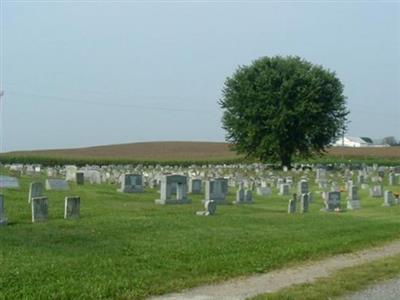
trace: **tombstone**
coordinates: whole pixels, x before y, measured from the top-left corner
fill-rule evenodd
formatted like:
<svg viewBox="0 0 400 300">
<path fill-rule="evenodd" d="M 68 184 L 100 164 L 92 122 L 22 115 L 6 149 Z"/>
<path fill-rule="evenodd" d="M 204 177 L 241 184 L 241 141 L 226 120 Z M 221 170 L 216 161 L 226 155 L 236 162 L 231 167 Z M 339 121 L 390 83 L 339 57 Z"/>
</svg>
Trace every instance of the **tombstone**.
<svg viewBox="0 0 400 300">
<path fill-rule="evenodd" d="M 63 191 L 69 190 L 69 186 L 67 181 L 59 179 L 46 179 L 45 184 L 45 186 L 46 190 Z"/>
<path fill-rule="evenodd" d="M 76 172 L 76 178 L 75 178 L 77 186 L 78 185 L 84 185 L 84 172 L 78 171 L 80 172 Z"/>
<path fill-rule="evenodd" d="M 236 195 L 236 199 L 235 203 L 238 204 L 240 204 L 244 202 L 245 200 L 245 192 L 243 188 L 241 187 L 237 190 Z"/>
<path fill-rule="evenodd" d="M 354 185 L 353 185 L 349 188 L 348 193 L 347 206 L 347 210 L 348 209 L 352 210 L 359 209 L 361 208 L 360 201 L 358 194 L 358 187 Z"/>
<path fill-rule="evenodd" d="M 204 202 L 205 210 L 206 211 L 199 211 L 195 214 L 197 215 L 202 216 L 210 216 L 214 215 L 217 207 L 217 203 L 213 200 L 208 200 Z"/>
<path fill-rule="evenodd" d="M 42 183 L 40 182 L 34 182 L 30 183 L 28 199 L 28 203 L 31 203 L 31 199 L 35 197 L 41 197 L 43 196 L 44 188 Z"/>
<path fill-rule="evenodd" d="M 383 170 L 378 170 L 378 176 L 383 179 L 385 174 L 385 171 Z"/>
<path fill-rule="evenodd" d="M 365 180 L 365 178 L 363 174 L 359 174 L 357 178 L 357 183 L 360 185 L 366 183 Z"/>
<path fill-rule="evenodd" d="M 192 202 L 187 197 L 187 177 L 180 175 L 164 175 L 161 180 L 160 195 L 160 199 L 155 200 L 155 204 L 184 204 Z M 172 197 L 173 193 L 173 188 L 177 189 L 176 190 L 176 197 L 174 198 Z"/>
<path fill-rule="evenodd" d="M 35 197 L 31 199 L 32 213 L 32 222 L 43 221 L 47 220 L 48 218 L 48 198 L 46 197 Z"/>
<path fill-rule="evenodd" d="M 76 177 L 77 167 L 73 165 L 67 165 L 69 166 L 65 166 L 66 176 L 66 181 L 75 181 L 76 179 Z"/>
<path fill-rule="evenodd" d="M 280 188 L 279 195 L 284 196 L 289 195 L 289 188 L 290 188 L 289 184 L 283 183 L 280 186 Z"/>
<path fill-rule="evenodd" d="M 7 189 L 5 188 L 15 189 L 19 189 L 20 187 L 20 185 L 18 179 L 14 177 L 0 175 L 0 188 Z"/>
<path fill-rule="evenodd" d="M 320 168 L 316 169 L 316 175 L 315 182 L 318 183 L 327 182 L 326 171 L 326 169 L 325 169 Z"/>
<path fill-rule="evenodd" d="M 288 209 L 288 213 L 290 214 L 294 214 L 296 212 L 296 208 L 297 198 L 296 194 L 293 194 L 293 198 L 289 200 Z"/>
<path fill-rule="evenodd" d="M 204 202 L 208 200 L 212 200 L 216 201 L 217 204 L 227 204 L 226 197 L 226 196 L 228 192 L 228 180 L 224 178 L 218 178 L 211 180 L 207 180 L 205 183 L 205 198 Z"/>
<path fill-rule="evenodd" d="M 202 181 L 201 179 L 197 179 L 191 178 L 189 181 L 189 193 L 196 194 L 201 194 L 202 190 Z"/>
<path fill-rule="evenodd" d="M 324 201 L 325 205 L 324 211 L 334 211 L 340 209 L 340 204 L 341 196 L 340 192 L 329 192 L 325 193 Z"/>
<path fill-rule="evenodd" d="M 0 226 L 7 225 L 7 220 L 5 216 L 4 201 L 4 195 L 0 194 Z"/>
<path fill-rule="evenodd" d="M 245 189 L 244 195 L 244 199 L 246 203 L 253 203 L 253 200 L 252 191 L 248 189 L 246 191 Z"/>
<path fill-rule="evenodd" d="M 374 185 L 370 190 L 370 196 L 373 197 L 378 198 L 383 196 L 383 189 L 381 185 Z"/>
<path fill-rule="evenodd" d="M 144 191 L 143 186 L 143 179 L 141 174 L 123 174 L 120 178 L 120 182 L 121 186 L 118 190 L 119 192 L 128 193 L 140 193 Z"/>
<path fill-rule="evenodd" d="M 262 187 L 257 187 L 256 191 L 257 195 L 262 196 L 269 196 L 271 193 L 271 189 L 269 187 L 265 187 L 261 186 Z"/>
<path fill-rule="evenodd" d="M 393 186 L 398 184 L 398 181 L 396 175 L 394 173 L 390 173 L 389 176 L 389 185 Z"/>
<path fill-rule="evenodd" d="M 308 212 L 309 204 L 309 193 L 304 193 L 306 194 L 302 194 L 300 200 L 300 212 L 302 213 L 306 213 Z"/>
<path fill-rule="evenodd" d="M 74 196 L 72 197 L 65 197 L 65 202 L 64 219 L 79 219 L 80 217 L 80 197 Z"/>
<path fill-rule="evenodd" d="M 308 183 L 308 181 L 303 179 L 298 182 L 297 194 L 301 196 L 303 194 L 305 194 L 309 192 Z"/>
<path fill-rule="evenodd" d="M 392 191 L 385 191 L 384 194 L 384 202 L 383 206 L 385 207 L 389 207 L 394 205 L 394 199 Z"/>
</svg>

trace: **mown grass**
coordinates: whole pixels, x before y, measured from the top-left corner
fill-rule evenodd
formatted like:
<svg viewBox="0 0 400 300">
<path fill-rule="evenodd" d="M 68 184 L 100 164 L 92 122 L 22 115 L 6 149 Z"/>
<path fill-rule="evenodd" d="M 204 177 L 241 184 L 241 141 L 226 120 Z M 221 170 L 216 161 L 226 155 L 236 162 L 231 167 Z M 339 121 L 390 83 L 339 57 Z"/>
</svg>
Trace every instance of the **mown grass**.
<svg viewBox="0 0 400 300">
<path fill-rule="evenodd" d="M 142 194 L 122 194 L 116 192 L 116 185 L 98 185 L 72 186 L 69 192 L 45 192 L 49 199 L 49 219 L 46 223 L 31 224 L 30 207 L 27 202 L 28 186 L 32 178 L 21 177 L 21 190 L 3 190 L 6 202 L 6 212 L 10 225 L 0 229 L 0 299 L 141 299 L 147 296 L 175 291 L 205 283 L 211 283 L 238 276 L 267 271 L 291 264 L 335 254 L 348 252 L 399 238 L 400 207 L 385 208 L 381 206 L 383 201 L 369 198 L 366 191 L 361 191 L 362 211 L 328 214 L 319 211 L 323 201 L 317 196 L 308 215 L 287 215 L 287 197 L 275 196 L 267 198 L 255 197 L 256 204 L 245 206 L 219 206 L 214 217 L 197 217 L 194 212 L 202 209 L 201 200 L 203 195 L 191 196 L 193 203 L 189 205 L 156 206 L 153 201 L 159 196 L 156 190 L 148 190 Z M 66 195 L 81 195 L 81 221 L 63 220 L 63 200 Z M 234 200 L 233 190 L 227 198 Z M 392 191 L 400 191 L 399 186 Z"/>
<path fill-rule="evenodd" d="M 343 296 L 359 291 L 369 286 L 383 281 L 389 279 L 397 277 L 400 273 L 400 254 L 392 257 L 383 259 L 370 263 L 365 264 L 355 267 L 346 268 L 335 273 L 328 277 L 319 279 L 312 283 L 299 284 L 281 290 L 275 293 L 271 293 L 262 295 L 252 298 L 252 300 L 295 300 L 299 299 L 306 300 L 317 300 L 337 298 Z"/>
</svg>

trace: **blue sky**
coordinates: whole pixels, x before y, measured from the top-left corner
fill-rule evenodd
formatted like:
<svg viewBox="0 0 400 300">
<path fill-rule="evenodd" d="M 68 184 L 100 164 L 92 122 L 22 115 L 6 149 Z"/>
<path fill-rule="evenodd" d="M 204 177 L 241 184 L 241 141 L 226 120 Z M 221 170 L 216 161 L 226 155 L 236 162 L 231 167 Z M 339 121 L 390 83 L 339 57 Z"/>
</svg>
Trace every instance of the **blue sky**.
<svg viewBox="0 0 400 300">
<path fill-rule="evenodd" d="M 400 2 L 394 2 L 261 2 L 211 2 L 155 1 L 149 2 L 123 1 L 8 1 L 2 0 L 2 43 L 1 80 L 4 91 L 1 114 L 3 151 L 32 149 L 76 147 L 129 142 L 167 140 L 223 141 L 225 133 L 221 127 L 221 111 L 217 103 L 225 80 L 240 65 L 245 65 L 262 56 L 285 55 L 297 55 L 335 71 L 344 84 L 350 112 L 349 135 L 377 137 L 392 136 L 400 137 Z"/>
</svg>

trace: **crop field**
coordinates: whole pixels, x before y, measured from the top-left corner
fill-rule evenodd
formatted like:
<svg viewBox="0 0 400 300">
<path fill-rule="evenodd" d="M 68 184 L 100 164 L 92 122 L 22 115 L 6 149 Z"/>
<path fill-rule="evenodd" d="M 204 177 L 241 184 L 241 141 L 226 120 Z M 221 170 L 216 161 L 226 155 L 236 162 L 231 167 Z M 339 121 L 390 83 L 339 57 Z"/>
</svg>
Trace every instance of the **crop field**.
<svg viewBox="0 0 400 300">
<path fill-rule="evenodd" d="M 383 198 L 375 199 L 369 197 L 366 190 L 360 190 L 362 210 L 337 213 L 326 213 L 319 210 L 324 206 L 315 186 L 311 186 L 315 196 L 309 213 L 291 215 L 287 213 L 288 196 L 278 196 L 276 189 L 271 197 L 256 197 L 253 205 L 219 205 L 215 216 L 209 217 L 196 216 L 195 212 L 203 209 L 201 202 L 203 195 L 189 195 L 193 204 L 160 206 L 153 203 L 159 196 L 157 190 L 149 189 L 140 194 L 125 194 L 116 192 L 117 186 L 109 184 L 76 186 L 72 184 L 69 192 L 46 191 L 45 195 L 49 197 L 49 221 L 32 224 L 30 207 L 27 201 L 29 182 L 45 178 L 21 176 L 21 190 L 4 189 L 6 215 L 10 225 L 0 228 L 0 299 L 142 299 L 148 296 L 180 290 L 202 284 L 216 282 L 239 276 L 263 272 L 306 261 L 377 245 L 400 238 L 400 206 L 382 208 Z M 81 220 L 63 220 L 64 197 L 68 195 L 79 195 L 81 199 Z M 228 200 L 234 200 L 234 189 L 228 195 Z M 400 186 L 396 186 L 392 191 L 400 193 Z"/>
<path fill-rule="evenodd" d="M 24 151 L 11 152 L 0 155 L 0 160 L 5 159 L 9 162 L 38 163 L 47 163 L 51 158 L 53 164 L 73 163 L 80 164 L 91 163 L 95 164 L 114 163 L 147 162 L 153 164 L 160 162 L 186 163 L 213 163 L 238 162 L 243 160 L 243 156 L 238 155 L 230 149 L 229 144 L 225 143 L 201 142 L 147 142 L 145 143 L 137 143 L 72 149 Z M 348 148 L 336 147 L 327 149 L 326 155 L 314 159 L 315 162 L 327 160 L 334 162 L 340 160 L 365 160 L 378 163 L 383 160 L 390 161 L 400 164 L 400 147 L 368 148 Z"/>
</svg>

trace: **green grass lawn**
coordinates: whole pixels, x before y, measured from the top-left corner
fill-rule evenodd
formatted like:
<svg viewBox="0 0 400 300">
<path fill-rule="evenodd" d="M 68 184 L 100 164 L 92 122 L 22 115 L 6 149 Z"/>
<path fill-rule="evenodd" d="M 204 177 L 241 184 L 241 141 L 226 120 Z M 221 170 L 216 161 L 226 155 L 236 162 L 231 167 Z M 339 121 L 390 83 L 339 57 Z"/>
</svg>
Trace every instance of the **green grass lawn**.
<svg viewBox="0 0 400 300">
<path fill-rule="evenodd" d="M 369 198 L 366 191 L 360 191 L 362 210 L 342 213 L 325 213 L 319 211 L 323 202 L 318 195 L 306 215 L 287 215 L 288 197 L 273 196 L 268 198 L 255 197 L 256 204 L 244 206 L 219 206 L 214 217 L 198 217 L 195 212 L 203 209 L 201 202 L 202 195 L 191 196 L 193 203 L 189 205 L 156 206 L 153 201 L 159 197 L 157 191 L 149 190 L 142 194 L 117 194 L 115 185 L 99 185 L 71 186 L 71 192 L 44 192 L 49 198 L 49 221 L 32 225 L 30 207 L 27 202 L 29 183 L 33 178 L 21 177 L 21 190 L 3 190 L 6 203 L 6 214 L 10 222 L 8 226 L 0 228 L 0 299 L 140 299 L 150 295 L 161 294 L 205 283 L 210 283 L 238 276 L 267 271 L 287 265 L 380 244 L 400 237 L 400 207 L 382 208 L 383 198 L 375 199 Z M 63 220 L 64 200 L 65 195 L 79 195 L 81 199 L 81 221 Z M 227 198 L 234 200 L 233 191 Z"/>
<path fill-rule="evenodd" d="M 274 293 L 270 293 L 254 297 L 252 300 L 317 300 L 337 298 L 343 296 L 350 295 L 355 292 L 365 289 L 369 286 L 373 285 L 388 279 L 398 277 L 400 273 L 400 255 L 391 257 L 353 267 L 346 268 L 336 272 L 330 276 L 325 278 L 321 278 L 312 283 L 297 284 Z"/>
</svg>

